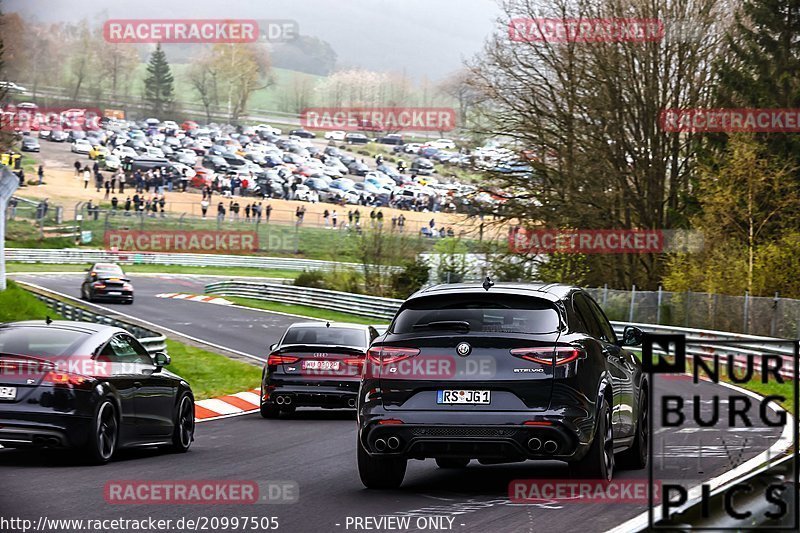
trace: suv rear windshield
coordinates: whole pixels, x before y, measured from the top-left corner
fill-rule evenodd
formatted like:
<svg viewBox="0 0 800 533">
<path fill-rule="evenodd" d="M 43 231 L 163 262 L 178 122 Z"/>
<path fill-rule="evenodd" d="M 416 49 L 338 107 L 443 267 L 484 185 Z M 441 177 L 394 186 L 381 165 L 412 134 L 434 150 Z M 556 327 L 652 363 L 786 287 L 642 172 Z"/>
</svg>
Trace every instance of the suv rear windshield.
<svg viewBox="0 0 800 533">
<path fill-rule="evenodd" d="M 470 332 L 487 333 L 523 333 L 534 334 L 556 332 L 560 326 L 559 313 L 552 303 L 541 298 L 486 293 L 454 297 L 450 295 L 420 298 L 412 301 L 398 314 L 391 327 L 393 333 L 400 334 L 459 329 L 453 322 L 468 322 Z"/>
<path fill-rule="evenodd" d="M 360 348 L 367 348 L 367 337 L 364 331 L 360 329 L 337 327 L 292 327 L 287 332 L 280 345 L 286 345 L 293 344 L 333 346 L 344 346 Z"/>
</svg>

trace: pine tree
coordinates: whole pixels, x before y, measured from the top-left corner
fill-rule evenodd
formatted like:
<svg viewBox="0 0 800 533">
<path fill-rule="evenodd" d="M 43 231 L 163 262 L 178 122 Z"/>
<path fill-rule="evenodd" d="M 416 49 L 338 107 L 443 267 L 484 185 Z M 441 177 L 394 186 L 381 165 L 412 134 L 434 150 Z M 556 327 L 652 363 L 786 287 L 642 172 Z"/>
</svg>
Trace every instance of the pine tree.
<svg viewBox="0 0 800 533">
<path fill-rule="evenodd" d="M 800 0 L 744 0 L 741 12 L 737 14 L 735 31 L 727 37 L 730 53 L 720 66 L 720 80 L 717 91 L 720 107 L 787 108 L 800 108 Z M 794 134 L 771 133 L 758 136 L 760 141 L 765 143 L 772 155 L 786 158 L 800 169 L 800 139 Z"/>
<path fill-rule="evenodd" d="M 156 116 L 160 116 L 165 110 L 169 109 L 172 104 L 174 96 L 174 78 L 165 54 L 162 49 L 159 42 L 156 49 L 151 56 L 147 68 L 147 76 L 145 80 L 145 99 L 150 105 L 151 110 Z"/>
</svg>

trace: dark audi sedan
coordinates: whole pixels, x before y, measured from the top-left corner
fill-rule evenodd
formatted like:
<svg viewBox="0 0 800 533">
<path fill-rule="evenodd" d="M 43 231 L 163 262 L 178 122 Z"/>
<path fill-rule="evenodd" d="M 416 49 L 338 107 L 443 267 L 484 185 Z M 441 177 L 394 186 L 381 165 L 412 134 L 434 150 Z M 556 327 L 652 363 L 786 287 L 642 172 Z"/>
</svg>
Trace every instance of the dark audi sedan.
<svg viewBox="0 0 800 533">
<path fill-rule="evenodd" d="M 488 278 L 483 285 L 456 284 L 437 286 L 420 291 L 404 302 L 384 335 L 377 338 L 369 350 L 358 399 L 358 464 L 361 481 L 369 488 L 393 488 L 402 484 L 408 459 L 434 458 L 440 468 L 463 468 L 474 458 L 484 465 L 529 460 L 559 460 L 568 462 L 575 476 L 611 480 L 616 462 L 631 468 L 644 468 L 647 459 L 648 427 L 647 383 L 638 360 L 624 347 L 641 344 L 642 331 L 629 326 L 620 341 L 599 305 L 582 289 L 563 285 L 523 284 L 493 284 Z"/>
<path fill-rule="evenodd" d="M 166 353 L 151 354 L 131 335 L 123 329 L 92 323 L 42 320 L 2 324 L 0 328 L 0 446 L 9 447 L 78 448 L 89 462 L 99 464 L 108 462 L 119 448 L 157 446 L 173 451 L 187 452 L 194 438 L 194 398 L 189 383 L 163 368 L 171 362 Z"/>
<path fill-rule="evenodd" d="M 280 412 L 293 412 L 296 407 L 340 408 L 354 408 L 363 367 L 369 345 L 379 335 L 372 326 L 343 323 L 319 322 L 305 322 L 290 325 L 279 342 L 270 347 L 271 352 L 263 369 L 260 412 L 264 418 L 277 418 Z"/>
<path fill-rule="evenodd" d="M 132 305 L 134 301 L 134 290 L 132 284 L 123 271 L 118 265 L 111 263 L 97 263 L 88 269 L 81 288 L 81 298 L 90 301 L 117 301 Z"/>
</svg>

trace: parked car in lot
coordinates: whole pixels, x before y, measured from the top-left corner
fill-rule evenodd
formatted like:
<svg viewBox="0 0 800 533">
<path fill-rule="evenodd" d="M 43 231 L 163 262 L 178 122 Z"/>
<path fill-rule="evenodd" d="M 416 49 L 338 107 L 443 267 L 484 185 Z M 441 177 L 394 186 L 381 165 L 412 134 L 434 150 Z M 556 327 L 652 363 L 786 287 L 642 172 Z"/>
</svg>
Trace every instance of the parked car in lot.
<svg viewBox="0 0 800 533">
<path fill-rule="evenodd" d="M 262 375 L 260 411 L 263 418 L 277 418 L 281 412 L 291 413 L 298 407 L 341 408 L 355 408 L 360 378 L 369 345 L 377 336 L 377 331 L 370 326 L 343 323 L 319 322 L 303 322 L 290 325 L 278 343 L 272 345 Z"/>
<path fill-rule="evenodd" d="M 112 154 L 108 154 L 103 160 L 103 168 L 106 170 L 118 170 L 121 166 L 121 159 L 117 156 Z"/>
<path fill-rule="evenodd" d="M 102 158 L 106 156 L 110 153 L 108 149 L 104 146 L 99 144 L 94 144 L 88 154 L 89 158 L 93 160 L 96 159 Z"/>
<path fill-rule="evenodd" d="M 92 145 L 88 140 L 82 139 L 78 139 L 71 144 L 71 152 L 75 153 L 84 154 L 88 155 L 92 149 Z"/>
<path fill-rule="evenodd" d="M 111 263 L 97 263 L 88 269 L 81 286 L 81 298 L 91 302 L 100 300 L 109 301 L 119 301 L 128 304 L 134 303 L 134 289 L 129 279 L 118 265 Z"/>
<path fill-rule="evenodd" d="M 69 136 L 68 133 L 61 129 L 54 128 L 51 132 L 48 138 L 49 142 L 66 142 Z"/>
<path fill-rule="evenodd" d="M 329 140 L 340 141 L 344 141 L 346 137 L 346 132 L 339 130 L 335 130 L 333 131 L 329 131 L 324 134 L 324 138 Z"/>
<path fill-rule="evenodd" d="M 397 146 L 399 145 L 403 145 L 404 143 L 402 136 L 398 134 L 388 134 L 388 135 L 374 139 L 378 144 L 393 145 Z"/>
<path fill-rule="evenodd" d="M 360 176 L 365 176 L 370 169 L 366 164 L 360 161 L 356 160 L 351 162 L 348 166 L 348 173 Z"/>
<path fill-rule="evenodd" d="M 429 160 L 425 158 L 416 158 L 412 163 L 410 168 L 410 172 L 420 175 L 430 175 L 434 173 L 434 167 L 433 163 Z"/>
<path fill-rule="evenodd" d="M 139 341 L 123 329 L 96 323 L 43 320 L 0 324 L 0 446 L 11 448 L 22 447 L 78 449 L 87 461 L 94 464 L 105 464 L 122 448 L 159 446 L 174 452 L 187 452 L 194 439 L 194 398 L 190 385 L 180 377 L 165 369 L 171 360 L 166 353 L 149 354 Z"/>
<path fill-rule="evenodd" d="M 454 141 L 450 139 L 446 139 L 442 138 L 426 143 L 426 146 L 438 149 L 447 150 L 451 150 L 456 148 L 456 145 Z"/>
<path fill-rule="evenodd" d="M 229 170 L 230 166 L 227 161 L 223 157 L 216 155 L 206 155 L 202 161 L 202 166 L 213 170 L 216 172 L 225 172 Z"/>
<path fill-rule="evenodd" d="M 314 133 L 304 129 L 294 129 L 289 132 L 289 135 L 301 138 L 310 139 L 317 137 Z"/>
<path fill-rule="evenodd" d="M 30 136 L 23 136 L 21 143 L 21 151 L 32 152 L 40 152 L 40 144 L 37 138 Z"/>
<path fill-rule="evenodd" d="M 369 140 L 366 135 L 359 133 L 349 133 L 345 136 L 345 140 L 347 144 L 368 144 Z"/>
<path fill-rule="evenodd" d="M 402 483 L 408 459 L 434 458 L 440 468 L 463 468 L 474 458 L 485 464 L 530 460 L 558 460 L 567 462 L 574 474 L 581 478 L 612 480 L 616 463 L 639 470 L 647 465 L 648 422 L 647 379 L 637 358 L 627 348 L 641 344 L 643 332 L 629 325 L 620 340 L 598 304 L 581 288 L 552 284 L 492 284 L 488 279 L 482 284 L 444 284 L 417 292 L 402 304 L 385 334 L 377 338 L 369 349 L 358 398 L 359 422 L 357 460 L 362 483 L 369 488 L 396 488 Z"/>
</svg>

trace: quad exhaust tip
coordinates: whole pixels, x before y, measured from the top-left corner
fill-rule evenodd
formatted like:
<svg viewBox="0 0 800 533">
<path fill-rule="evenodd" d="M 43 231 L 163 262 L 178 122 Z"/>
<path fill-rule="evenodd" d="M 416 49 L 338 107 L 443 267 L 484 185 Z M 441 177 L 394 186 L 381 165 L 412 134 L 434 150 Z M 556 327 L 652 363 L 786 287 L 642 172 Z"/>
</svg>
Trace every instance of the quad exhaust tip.
<svg viewBox="0 0 800 533">
<path fill-rule="evenodd" d="M 292 402 L 292 397 L 290 396 L 286 396 L 284 399 L 284 404 L 287 405 L 291 404 Z"/>
<path fill-rule="evenodd" d="M 395 450 L 399 448 L 400 444 L 400 440 L 396 436 L 392 436 L 387 439 L 387 445 L 391 450 Z"/>
<path fill-rule="evenodd" d="M 528 440 L 528 445 L 529 449 L 533 451 L 537 451 L 541 449 L 542 445 L 542 441 L 538 438 L 534 437 Z"/>
<path fill-rule="evenodd" d="M 277 398 L 276 396 L 275 402 L 280 405 L 284 404 L 284 397 L 282 396 L 278 396 Z"/>
<path fill-rule="evenodd" d="M 374 447 L 376 451 L 381 452 L 385 450 L 387 445 L 386 441 L 383 439 L 376 439 L 374 443 Z"/>
<path fill-rule="evenodd" d="M 551 454 L 555 452 L 558 448 L 558 446 L 556 442 L 552 440 L 547 440 L 544 445 L 544 449 L 546 452 Z"/>
<path fill-rule="evenodd" d="M 356 401 L 354 398 L 350 398 L 347 402 L 348 407 L 350 407 L 352 408 L 356 406 Z"/>
</svg>

